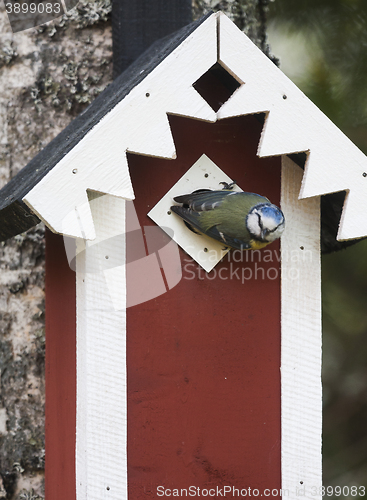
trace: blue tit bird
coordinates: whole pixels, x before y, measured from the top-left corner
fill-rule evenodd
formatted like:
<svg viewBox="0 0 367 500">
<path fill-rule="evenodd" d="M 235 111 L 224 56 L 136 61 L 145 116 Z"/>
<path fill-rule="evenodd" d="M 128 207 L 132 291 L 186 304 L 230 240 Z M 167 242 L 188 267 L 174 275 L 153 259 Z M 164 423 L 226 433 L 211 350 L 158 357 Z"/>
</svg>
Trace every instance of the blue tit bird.
<svg viewBox="0 0 367 500">
<path fill-rule="evenodd" d="M 183 205 L 181 206 L 175 205 L 171 207 L 171 211 L 181 217 L 189 228 L 196 233 L 203 234 L 223 243 L 228 247 L 241 250 L 254 249 L 261 249 L 281 236 L 285 227 L 285 220 L 282 211 L 265 197 L 254 193 L 244 192 L 235 192 L 230 190 L 234 183 L 230 184 L 223 183 L 226 187 L 222 190 L 197 190 L 190 194 L 175 197 L 174 201 Z"/>
</svg>

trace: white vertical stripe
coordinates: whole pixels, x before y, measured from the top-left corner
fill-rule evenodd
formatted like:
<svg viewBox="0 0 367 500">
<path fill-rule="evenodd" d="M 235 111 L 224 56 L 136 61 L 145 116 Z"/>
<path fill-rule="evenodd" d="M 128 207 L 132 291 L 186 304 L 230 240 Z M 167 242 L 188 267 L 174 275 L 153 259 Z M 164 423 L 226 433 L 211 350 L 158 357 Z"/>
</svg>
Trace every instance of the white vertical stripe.
<svg viewBox="0 0 367 500">
<path fill-rule="evenodd" d="M 321 437 L 322 427 L 321 345 L 321 287 L 320 264 L 320 197 L 303 200 L 298 200 L 303 174 L 303 170 L 287 157 L 282 156 L 282 184 L 281 205 L 286 221 L 286 228 L 281 240 L 282 264 L 282 286 L 281 326 L 282 336 L 281 349 L 282 443 L 281 447 L 282 463 L 282 489 L 289 491 L 282 496 L 288 499 L 295 499 L 301 496 L 315 500 L 321 499 L 320 490 L 322 479 Z"/>
<path fill-rule="evenodd" d="M 76 461 L 76 478 L 77 500 L 127 500 L 127 432 L 126 417 L 127 413 L 126 394 L 126 280 L 124 266 L 120 267 L 112 287 L 112 293 L 117 294 L 122 307 L 116 311 L 110 295 L 111 291 L 102 271 L 111 261 L 112 265 L 125 262 L 125 200 L 108 195 L 104 195 L 91 200 L 91 208 L 97 236 L 96 240 L 89 242 L 78 240 L 77 250 L 77 406 Z"/>
</svg>

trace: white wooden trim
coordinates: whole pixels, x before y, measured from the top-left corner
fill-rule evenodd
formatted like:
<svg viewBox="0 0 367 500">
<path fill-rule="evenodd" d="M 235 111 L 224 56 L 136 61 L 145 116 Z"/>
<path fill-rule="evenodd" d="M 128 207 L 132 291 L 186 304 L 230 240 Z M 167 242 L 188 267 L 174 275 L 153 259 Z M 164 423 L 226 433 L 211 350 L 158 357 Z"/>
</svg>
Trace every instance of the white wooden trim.
<svg viewBox="0 0 367 500">
<path fill-rule="evenodd" d="M 363 174 L 367 172 L 367 158 L 341 131 L 331 120 L 323 114 L 281 70 L 250 41 L 248 37 L 235 26 L 225 15 L 221 13 L 220 20 L 219 61 L 235 78 L 243 84 L 218 111 L 218 118 L 258 113 L 266 113 L 267 117 L 260 142 L 258 153 L 261 157 L 272 156 L 304 151 L 310 151 L 299 197 L 304 198 L 345 190 L 349 192 L 344 208 L 337 239 L 358 238 L 367 235 L 367 217 L 362 216 L 367 212 L 367 178 Z"/>
<path fill-rule="evenodd" d="M 297 195 L 301 185 L 303 170 L 285 155 L 282 159 L 282 174 L 281 207 L 285 215 L 286 229 L 281 239 L 281 336 L 281 423 L 282 489 L 290 492 L 283 497 L 290 500 L 302 497 L 317 500 L 321 500 L 321 496 L 318 492 L 322 484 L 322 464 L 321 447 L 322 413 L 321 358 L 321 286 L 320 263 L 320 201 L 318 197 L 305 200 L 298 200 Z"/>
<path fill-rule="evenodd" d="M 127 500 L 127 430 L 126 417 L 127 413 L 126 378 L 126 289 L 125 266 L 116 267 L 114 282 L 110 275 L 108 284 L 103 272 L 106 262 L 106 258 L 116 264 L 125 262 L 125 200 L 108 195 L 104 195 L 92 200 L 90 204 L 97 238 L 92 243 L 77 239 L 77 415 L 76 438 L 76 480 L 77 500 Z M 119 310 L 114 309 L 110 293 L 118 297 L 121 306 Z"/>
</svg>

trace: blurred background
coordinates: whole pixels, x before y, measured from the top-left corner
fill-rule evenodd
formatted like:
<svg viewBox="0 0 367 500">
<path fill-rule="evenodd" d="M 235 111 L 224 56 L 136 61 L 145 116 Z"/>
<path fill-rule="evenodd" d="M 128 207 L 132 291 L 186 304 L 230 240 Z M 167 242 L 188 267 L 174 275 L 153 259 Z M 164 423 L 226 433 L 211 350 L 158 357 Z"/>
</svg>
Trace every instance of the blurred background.
<svg viewBox="0 0 367 500">
<path fill-rule="evenodd" d="M 322 256 L 323 329 L 323 380 L 324 400 L 323 433 L 323 482 L 325 486 L 367 485 L 367 240 L 362 240 L 349 248 Z M 268 22 L 268 40 L 272 54 L 280 59 L 280 69 L 367 155 L 367 0 L 275 0 L 269 4 Z"/>
</svg>

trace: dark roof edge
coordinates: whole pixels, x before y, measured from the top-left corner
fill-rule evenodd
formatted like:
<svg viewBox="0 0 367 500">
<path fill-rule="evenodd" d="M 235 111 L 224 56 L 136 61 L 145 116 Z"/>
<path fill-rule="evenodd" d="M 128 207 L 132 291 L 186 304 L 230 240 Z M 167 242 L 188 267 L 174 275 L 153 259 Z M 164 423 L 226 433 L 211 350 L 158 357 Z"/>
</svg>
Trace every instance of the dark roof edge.
<svg viewBox="0 0 367 500">
<path fill-rule="evenodd" d="M 204 16 L 165 38 L 158 40 L 121 74 L 78 116 L 41 151 L 15 176 L 0 190 L 0 241 L 3 241 L 30 228 L 39 223 L 39 218 L 26 206 L 22 200 L 25 196 L 103 117 L 166 58 L 172 52 L 202 24 L 214 12 L 210 12 Z"/>
</svg>

